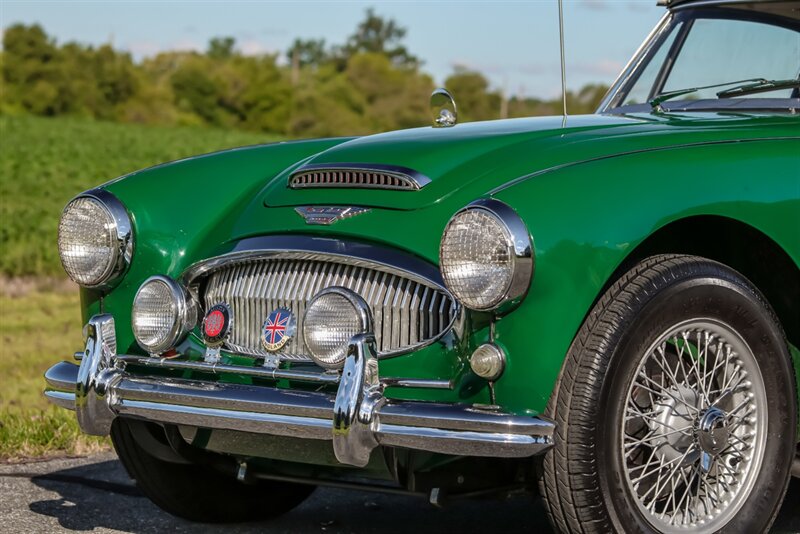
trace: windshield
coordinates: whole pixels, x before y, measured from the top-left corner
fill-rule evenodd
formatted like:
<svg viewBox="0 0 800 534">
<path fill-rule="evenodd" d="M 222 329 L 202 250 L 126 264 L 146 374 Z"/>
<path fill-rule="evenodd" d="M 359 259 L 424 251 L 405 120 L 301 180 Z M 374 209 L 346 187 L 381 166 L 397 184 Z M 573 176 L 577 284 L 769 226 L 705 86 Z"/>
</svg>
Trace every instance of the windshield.
<svg viewBox="0 0 800 534">
<path fill-rule="evenodd" d="M 634 68 L 615 85 L 604 111 L 619 112 L 648 111 L 654 108 L 652 101 L 670 93 L 681 93 L 665 99 L 659 110 L 682 110 L 724 108 L 797 108 L 800 101 L 797 87 L 763 88 L 757 92 L 742 91 L 738 94 L 725 93 L 725 89 L 736 87 L 749 80 L 792 82 L 800 77 L 800 21 L 795 16 L 784 16 L 742 9 L 711 8 L 678 11 L 655 37 Z"/>
</svg>

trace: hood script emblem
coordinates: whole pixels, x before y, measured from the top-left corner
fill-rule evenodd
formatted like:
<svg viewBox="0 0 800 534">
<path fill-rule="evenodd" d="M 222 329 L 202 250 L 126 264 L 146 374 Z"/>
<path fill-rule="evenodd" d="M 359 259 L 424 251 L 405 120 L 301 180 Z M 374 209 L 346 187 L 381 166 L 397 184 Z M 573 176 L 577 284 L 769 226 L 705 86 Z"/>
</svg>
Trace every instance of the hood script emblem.
<svg viewBox="0 0 800 534">
<path fill-rule="evenodd" d="M 343 219 L 352 217 L 370 211 L 369 208 L 346 206 L 307 206 L 303 207 L 296 207 L 295 211 L 304 218 L 307 224 L 318 225 L 329 225 Z"/>
</svg>

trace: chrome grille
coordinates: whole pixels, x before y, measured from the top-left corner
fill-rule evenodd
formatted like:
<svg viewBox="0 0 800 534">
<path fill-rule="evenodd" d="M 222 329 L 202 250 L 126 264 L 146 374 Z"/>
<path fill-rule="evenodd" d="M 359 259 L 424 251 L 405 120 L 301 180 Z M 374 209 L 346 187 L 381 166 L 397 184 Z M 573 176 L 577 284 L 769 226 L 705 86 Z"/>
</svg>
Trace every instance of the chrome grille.
<svg viewBox="0 0 800 534">
<path fill-rule="evenodd" d="M 292 174 L 289 180 L 289 187 L 296 189 L 307 188 L 357 188 L 380 189 L 415 191 L 427 184 L 430 180 L 410 169 L 391 166 L 357 166 L 353 163 L 352 166 L 340 167 L 306 166 Z"/>
<path fill-rule="evenodd" d="M 321 289 L 334 286 L 346 287 L 361 295 L 371 308 L 379 353 L 388 354 L 405 351 L 437 337 L 449 328 L 455 316 L 455 303 L 445 291 L 398 274 L 365 266 L 350 265 L 334 261 L 277 259 L 261 259 L 224 266 L 210 274 L 205 291 L 204 301 L 206 308 L 222 302 L 229 304 L 233 311 L 233 329 L 226 348 L 235 352 L 256 356 L 271 355 L 261 346 L 260 337 L 262 324 L 271 311 L 279 307 L 287 307 L 296 315 L 297 333 L 277 354 L 280 358 L 290 360 L 309 360 L 302 338 L 302 327 L 306 304 Z"/>
</svg>

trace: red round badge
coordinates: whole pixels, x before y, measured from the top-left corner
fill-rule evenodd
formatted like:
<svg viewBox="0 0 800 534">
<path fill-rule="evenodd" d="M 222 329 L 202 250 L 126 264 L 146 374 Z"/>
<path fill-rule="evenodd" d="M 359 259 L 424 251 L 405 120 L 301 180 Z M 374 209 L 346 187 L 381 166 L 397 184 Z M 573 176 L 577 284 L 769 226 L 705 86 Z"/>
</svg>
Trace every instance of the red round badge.
<svg viewBox="0 0 800 534">
<path fill-rule="evenodd" d="M 205 320 L 204 329 L 205 335 L 212 338 L 218 336 L 222 331 L 225 325 L 225 315 L 219 310 L 212 310 L 207 316 Z"/>
</svg>

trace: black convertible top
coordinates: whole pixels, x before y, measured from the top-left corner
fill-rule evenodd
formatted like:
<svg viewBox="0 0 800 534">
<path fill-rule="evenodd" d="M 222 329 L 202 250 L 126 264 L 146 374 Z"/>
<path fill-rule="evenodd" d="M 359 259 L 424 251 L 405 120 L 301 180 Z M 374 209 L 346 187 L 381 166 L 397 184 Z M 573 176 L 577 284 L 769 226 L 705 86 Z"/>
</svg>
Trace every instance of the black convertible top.
<svg viewBox="0 0 800 534">
<path fill-rule="evenodd" d="M 781 3 L 792 3 L 792 0 L 657 0 L 657 5 L 664 6 L 669 8 L 695 6 L 718 5 L 724 5 L 747 8 L 747 7 L 754 8 L 756 4 Z M 800 4 L 795 0 L 794 3 Z"/>
<path fill-rule="evenodd" d="M 768 13 L 796 20 L 800 19 L 800 0 L 657 0 L 658 5 L 667 7 L 670 10 L 677 10 L 686 8 L 701 7 L 722 7 L 756 11 L 764 13 Z"/>
</svg>

